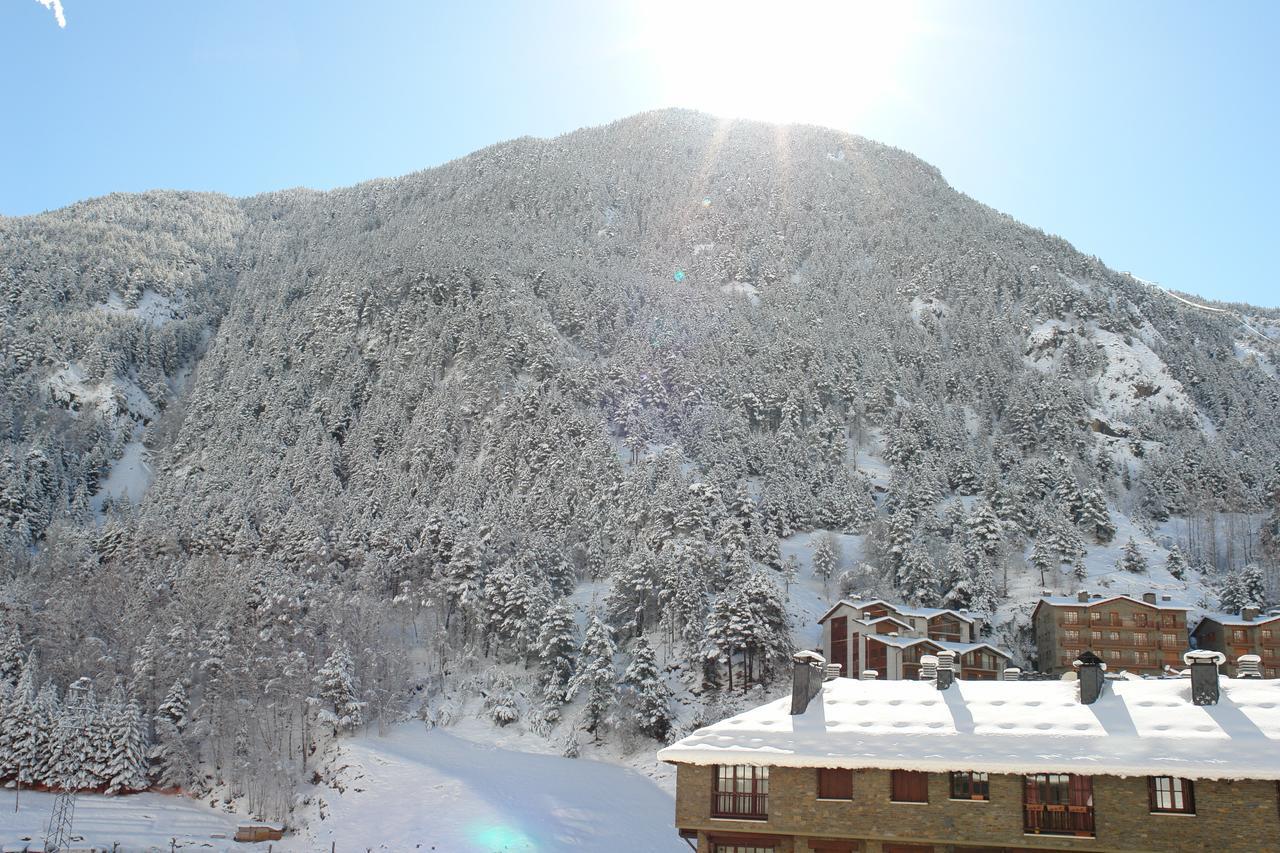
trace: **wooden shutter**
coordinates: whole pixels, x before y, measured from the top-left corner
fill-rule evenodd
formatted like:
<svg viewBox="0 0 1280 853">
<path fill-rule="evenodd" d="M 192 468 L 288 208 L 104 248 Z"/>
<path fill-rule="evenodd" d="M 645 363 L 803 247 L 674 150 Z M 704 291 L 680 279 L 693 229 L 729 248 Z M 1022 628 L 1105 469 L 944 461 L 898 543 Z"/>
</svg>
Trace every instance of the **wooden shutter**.
<svg viewBox="0 0 1280 853">
<path fill-rule="evenodd" d="M 916 771 L 893 770 L 891 774 L 891 800 L 898 802 L 928 802 L 928 773 Z"/>
<path fill-rule="evenodd" d="M 852 770 L 846 769 L 840 769 L 820 768 L 818 772 L 818 799 L 852 800 Z"/>
</svg>

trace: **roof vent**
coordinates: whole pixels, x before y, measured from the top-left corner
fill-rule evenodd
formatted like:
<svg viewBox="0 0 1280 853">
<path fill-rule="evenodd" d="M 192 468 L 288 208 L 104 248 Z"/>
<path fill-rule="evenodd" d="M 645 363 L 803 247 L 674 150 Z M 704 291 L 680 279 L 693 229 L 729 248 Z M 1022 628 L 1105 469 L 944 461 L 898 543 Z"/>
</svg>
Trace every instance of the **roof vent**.
<svg viewBox="0 0 1280 853">
<path fill-rule="evenodd" d="M 1100 696 L 1104 680 L 1104 672 L 1107 666 L 1105 662 L 1091 651 L 1086 651 L 1072 663 L 1077 672 L 1080 685 L 1080 701 L 1086 705 L 1095 703 Z"/>
<path fill-rule="evenodd" d="M 1262 678 L 1261 661 L 1260 655 L 1252 654 L 1244 654 L 1237 657 L 1236 662 L 1236 678 Z"/>
<path fill-rule="evenodd" d="M 1157 600 L 1157 596 L 1155 592 L 1144 592 L 1142 595 L 1142 602 L 1150 604 L 1155 604 Z"/>
<path fill-rule="evenodd" d="M 792 656 L 793 664 L 793 678 L 791 715 L 804 714 L 810 701 L 820 692 L 826 663 L 822 655 L 812 651 L 805 650 L 797 652 Z"/>
<path fill-rule="evenodd" d="M 825 667 L 825 672 L 823 681 L 830 681 L 838 678 L 843 667 L 843 665 L 838 663 L 827 663 Z"/>
<path fill-rule="evenodd" d="M 938 665 L 936 683 L 937 689 L 944 690 L 950 687 L 955 677 L 954 664 L 956 655 L 954 651 L 945 648 L 937 654 Z"/>
<path fill-rule="evenodd" d="M 919 676 L 920 680 L 926 680 L 931 681 L 936 679 L 938 674 L 938 660 L 937 656 L 929 654 L 921 655 L 920 662 L 920 669 Z"/>
<path fill-rule="evenodd" d="M 878 677 L 878 671 L 873 669 L 865 669 L 861 671 L 859 678 L 861 680 L 876 680 Z"/>
<path fill-rule="evenodd" d="M 1161 595 L 1160 597 L 1161 601 L 1166 602 L 1172 602 L 1172 596 L 1168 595 Z"/>
<path fill-rule="evenodd" d="M 1017 681 L 1020 679 L 1021 671 L 1019 668 L 1013 667 L 1008 667 L 1003 670 L 1002 676 L 1002 680 L 1007 681 Z"/>
<path fill-rule="evenodd" d="M 1201 706 L 1218 704 L 1220 688 L 1218 673 L 1218 667 L 1225 662 L 1225 654 L 1210 650 L 1193 650 L 1183 654 L 1183 661 L 1189 666 L 1191 673 L 1191 688 L 1193 705 Z"/>
</svg>

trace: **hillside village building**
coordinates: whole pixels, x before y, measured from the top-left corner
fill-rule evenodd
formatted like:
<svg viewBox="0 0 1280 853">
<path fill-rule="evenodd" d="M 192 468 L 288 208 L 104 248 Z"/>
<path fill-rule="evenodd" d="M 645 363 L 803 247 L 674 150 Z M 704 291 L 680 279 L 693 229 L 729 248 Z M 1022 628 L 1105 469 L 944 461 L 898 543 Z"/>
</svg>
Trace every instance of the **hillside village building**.
<svg viewBox="0 0 1280 853">
<path fill-rule="evenodd" d="M 1180 668 L 1183 654 L 1189 647 L 1187 616 L 1189 606 L 1153 592 L 1144 593 L 1141 599 L 1123 595 L 1104 596 L 1081 591 L 1074 597 L 1041 597 L 1032 614 L 1039 671 L 1054 675 L 1070 671 L 1074 662 L 1084 650 L 1091 650 L 1101 657 L 1112 671 L 1125 670 L 1136 674 L 1162 675 L 1170 668 Z"/>
<path fill-rule="evenodd" d="M 1280 675 L 1280 611 L 1274 610 L 1263 616 L 1258 608 L 1244 608 L 1239 614 L 1207 613 L 1196 626 L 1192 635 L 1196 648 L 1220 651 L 1225 655 L 1227 672 L 1236 675 L 1240 657 L 1246 655 L 1257 655 L 1260 659 L 1263 676 L 1271 679 Z"/>
<path fill-rule="evenodd" d="M 1219 674 L 1220 654 L 1196 650 L 1186 654 L 1189 678 L 1106 678 L 1102 660 L 1086 652 L 1077 679 L 1040 681 L 959 681 L 934 659 L 925 660 L 925 678 L 909 682 L 824 677 L 825 664 L 811 652 L 796 655 L 792 694 L 699 730 L 657 753 L 677 769 L 676 828 L 701 853 L 955 853 L 1062 850 L 1122 852 L 1188 850 L 1252 853 L 1280 848 L 1280 682 L 1258 678 L 1224 679 Z"/>
<path fill-rule="evenodd" d="M 915 679 L 920 671 L 922 657 L 948 651 L 955 653 L 958 678 L 996 680 L 1012 660 L 1008 653 L 988 643 L 976 642 L 978 621 L 966 612 L 947 609 L 910 607 L 877 599 L 865 602 L 841 600 L 821 617 L 823 654 L 828 662 L 841 665 L 841 674 L 856 679 L 863 670 L 875 670 L 879 676 L 888 680 Z"/>
</svg>

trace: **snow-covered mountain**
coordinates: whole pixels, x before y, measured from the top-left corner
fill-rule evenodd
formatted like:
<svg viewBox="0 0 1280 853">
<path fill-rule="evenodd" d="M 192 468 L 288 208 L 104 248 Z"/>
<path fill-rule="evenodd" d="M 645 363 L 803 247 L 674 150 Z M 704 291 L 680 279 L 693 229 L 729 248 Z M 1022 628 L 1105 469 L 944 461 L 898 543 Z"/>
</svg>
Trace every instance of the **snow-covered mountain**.
<svg viewBox="0 0 1280 853">
<path fill-rule="evenodd" d="M 7 572 L 0 614 L 29 640 L 54 680 L 124 678 L 150 711 L 183 681 L 192 717 L 179 745 L 185 786 L 227 785 L 263 812 L 286 812 L 289 788 L 313 766 L 316 731 L 413 709 L 442 722 L 466 707 L 461 691 L 484 693 L 483 712 L 588 750 L 595 737 L 637 745 L 666 732 L 659 681 L 676 695 L 675 727 L 720 712 L 729 688 L 770 681 L 781 652 L 813 640 L 811 617 L 840 592 L 871 592 L 976 609 L 1025 658 L 1027 602 L 1045 588 L 1169 589 L 1206 606 L 1258 594 L 1238 572 L 1257 563 L 1274 597 L 1280 521 L 1280 311 L 1170 294 L 955 192 L 931 166 L 904 152 L 834 131 L 730 121 L 666 110 L 551 139 L 515 139 L 429 171 L 325 193 L 297 190 L 242 199 L 172 192 L 109 196 L 38 216 L 0 221 L 0 546 Z M 614 690 L 642 635 L 658 651 L 652 675 L 632 668 L 620 699 Z"/>
</svg>

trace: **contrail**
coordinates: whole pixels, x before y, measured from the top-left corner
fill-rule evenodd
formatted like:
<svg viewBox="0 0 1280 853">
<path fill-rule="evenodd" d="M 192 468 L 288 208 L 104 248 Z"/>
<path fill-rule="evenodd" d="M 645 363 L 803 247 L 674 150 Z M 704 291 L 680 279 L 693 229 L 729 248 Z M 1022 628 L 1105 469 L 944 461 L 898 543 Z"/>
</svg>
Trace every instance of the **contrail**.
<svg viewBox="0 0 1280 853">
<path fill-rule="evenodd" d="M 61 29 L 66 27 L 66 20 L 61 0 L 36 0 L 44 7 L 53 11 L 58 25 Z"/>
</svg>

